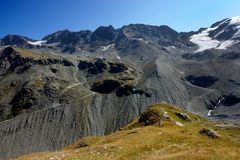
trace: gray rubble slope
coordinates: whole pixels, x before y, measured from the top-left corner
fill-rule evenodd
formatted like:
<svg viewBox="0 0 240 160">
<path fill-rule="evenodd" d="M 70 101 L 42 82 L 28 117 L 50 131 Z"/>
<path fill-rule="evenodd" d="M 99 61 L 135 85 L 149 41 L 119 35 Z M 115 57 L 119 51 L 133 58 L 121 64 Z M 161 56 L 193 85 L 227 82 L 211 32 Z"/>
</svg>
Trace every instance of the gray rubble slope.
<svg viewBox="0 0 240 160">
<path fill-rule="evenodd" d="M 164 101 L 182 106 L 186 106 L 189 96 L 187 91 L 180 80 L 178 74 L 158 59 L 147 63 L 142 68 L 130 63 L 124 61 L 120 62 L 116 60 L 88 59 L 80 59 L 75 56 L 61 56 L 51 55 L 20 49 L 8 47 L 1 52 L 1 64 L 5 66 L 1 73 L 0 83 L 1 89 L 1 103 L 3 111 L 0 117 L 2 122 L 0 122 L 0 157 L 4 159 L 13 157 L 24 154 L 42 151 L 55 150 L 72 143 L 80 137 L 90 135 L 104 135 L 115 131 L 130 122 L 132 118 L 140 114 L 148 105 L 159 102 Z M 110 91 L 107 93 L 101 93 L 107 90 Z M 39 58 L 38 54 L 43 54 Z"/>
</svg>

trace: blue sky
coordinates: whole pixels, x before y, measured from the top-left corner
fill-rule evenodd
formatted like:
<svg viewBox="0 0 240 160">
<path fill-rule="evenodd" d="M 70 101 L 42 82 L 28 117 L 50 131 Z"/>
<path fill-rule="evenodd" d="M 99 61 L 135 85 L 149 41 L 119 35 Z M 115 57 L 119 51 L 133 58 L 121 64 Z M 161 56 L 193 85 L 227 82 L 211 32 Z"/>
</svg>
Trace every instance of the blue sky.
<svg viewBox="0 0 240 160">
<path fill-rule="evenodd" d="M 217 21 L 221 20 L 225 18 L 240 15 L 240 0 L 157 0 L 0 0 L 0 38 L 8 34 L 16 34 L 25 36 L 36 39 L 40 39 L 46 35 L 59 30 L 68 29 L 73 31 L 77 31 L 85 29 L 93 30 L 102 25 L 112 25 L 117 28 L 132 23 L 140 23 L 156 25 L 168 25 L 178 31 L 186 31 L 197 30 L 201 27 L 206 27 Z"/>
</svg>

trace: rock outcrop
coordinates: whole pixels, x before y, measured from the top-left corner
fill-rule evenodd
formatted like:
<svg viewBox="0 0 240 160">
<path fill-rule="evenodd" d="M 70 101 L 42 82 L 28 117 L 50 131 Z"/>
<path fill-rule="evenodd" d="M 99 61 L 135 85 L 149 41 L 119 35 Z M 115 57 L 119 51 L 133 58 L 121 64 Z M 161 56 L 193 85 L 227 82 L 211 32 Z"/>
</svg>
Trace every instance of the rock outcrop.
<svg viewBox="0 0 240 160">
<path fill-rule="evenodd" d="M 211 129 L 204 128 L 202 129 L 198 132 L 202 135 L 208 136 L 209 138 L 216 139 L 220 138 L 220 135 L 215 131 Z"/>
<path fill-rule="evenodd" d="M 174 113 L 180 118 L 183 120 L 189 121 L 193 121 L 191 119 L 187 114 L 179 112 Z"/>
</svg>

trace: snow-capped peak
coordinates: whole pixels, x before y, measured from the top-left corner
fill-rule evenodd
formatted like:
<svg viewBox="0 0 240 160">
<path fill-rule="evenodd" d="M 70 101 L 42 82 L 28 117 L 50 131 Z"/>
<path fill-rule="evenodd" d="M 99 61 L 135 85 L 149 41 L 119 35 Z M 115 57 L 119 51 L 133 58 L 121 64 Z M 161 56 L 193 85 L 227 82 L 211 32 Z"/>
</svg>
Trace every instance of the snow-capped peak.
<svg viewBox="0 0 240 160">
<path fill-rule="evenodd" d="M 240 25 L 240 16 L 238 16 L 230 18 L 230 24 L 239 25 Z"/>
<path fill-rule="evenodd" d="M 39 41 L 31 42 L 33 41 L 28 41 L 29 44 L 37 46 L 41 46 L 45 43 L 47 42 L 45 41 L 41 40 L 43 41 Z"/>
<path fill-rule="evenodd" d="M 204 50 L 213 48 L 218 49 L 225 49 L 235 44 L 240 42 L 240 40 L 237 39 L 240 38 L 240 16 L 236 16 L 229 19 L 227 19 L 223 21 L 216 26 L 212 27 L 210 27 L 197 34 L 193 35 L 190 37 L 190 41 L 198 45 L 199 47 L 197 51 L 194 52 L 199 52 L 204 51 Z M 232 38 L 222 38 L 223 36 L 221 38 L 217 38 L 224 33 L 227 34 L 231 29 L 231 33 L 228 34 L 232 36 L 230 37 Z M 233 30 L 235 34 L 231 35 Z"/>
</svg>

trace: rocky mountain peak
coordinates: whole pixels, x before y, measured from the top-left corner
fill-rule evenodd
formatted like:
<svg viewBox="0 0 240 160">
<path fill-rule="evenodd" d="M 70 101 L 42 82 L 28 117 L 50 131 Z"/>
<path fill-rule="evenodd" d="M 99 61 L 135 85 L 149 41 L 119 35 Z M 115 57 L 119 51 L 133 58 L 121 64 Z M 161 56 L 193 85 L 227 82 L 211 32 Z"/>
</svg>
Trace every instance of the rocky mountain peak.
<svg viewBox="0 0 240 160">
<path fill-rule="evenodd" d="M 17 35 L 10 35 L 10 34 L 6 36 L 1 40 L 2 44 L 6 46 L 7 45 L 17 45 L 15 46 L 25 45 L 28 43 L 26 42 L 30 40 L 29 38 Z"/>
<path fill-rule="evenodd" d="M 107 45 L 114 42 L 115 38 L 116 38 L 117 32 L 113 27 L 114 26 L 108 25 L 110 26 L 102 26 L 96 29 L 93 33 L 91 37 L 91 42 L 92 44 L 96 44 Z"/>
<path fill-rule="evenodd" d="M 221 41 L 226 40 L 232 39 L 236 40 L 240 38 L 240 17 L 235 17 L 227 19 L 226 19 L 212 26 L 213 30 L 209 33 L 209 36 Z"/>
<path fill-rule="evenodd" d="M 218 49 L 225 49 L 234 45 L 240 42 L 240 16 L 235 16 L 237 17 L 228 18 L 221 21 L 215 23 L 208 28 L 200 32 L 195 34 L 190 37 L 190 41 L 198 45 L 199 47 L 200 48 L 196 51 L 198 52 L 213 48 Z"/>
<path fill-rule="evenodd" d="M 46 40 L 48 44 L 53 43 L 61 42 L 61 41 L 65 39 L 69 36 L 71 35 L 71 31 L 70 31 L 66 29 L 65 30 L 59 31 L 56 32 L 51 34 L 44 37 L 43 40 Z"/>
<path fill-rule="evenodd" d="M 42 46 L 45 42 L 46 41 L 39 41 L 31 39 L 30 38 L 18 35 L 8 35 L 4 37 L 1 41 L 1 45 L 6 46 L 10 45 L 13 46 L 24 48 L 41 48 Z"/>
<path fill-rule="evenodd" d="M 121 29 L 126 38 L 141 40 L 145 42 L 146 43 L 150 42 L 153 43 L 163 46 L 175 46 L 177 47 L 182 46 L 186 46 L 191 44 L 188 39 L 184 37 L 180 34 L 168 26 L 164 25 L 160 26 L 156 26 L 140 24 L 129 24 L 131 25 L 125 26 Z"/>
<path fill-rule="evenodd" d="M 1 45 L 4 46 L 8 45 L 12 45 L 23 48 L 48 49 L 53 49 L 63 53 L 71 53 L 92 52 L 96 51 L 100 48 L 104 48 L 104 52 L 110 44 L 114 44 L 117 50 L 123 50 L 127 48 L 129 43 L 133 41 L 138 41 L 140 43 L 148 45 L 148 43 L 163 47 L 175 47 L 183 49 L 190 49 L 193 47 L 198 46 L 199 48 L 195 52 L 200 52 L 210 48 L 224 50 L 229 47 L 234 46 L 240 42 L 240 16 L 235 16 L 237 17 L 228 18 L 215 23 L 207 28 L 202 28 L 195 32 L 194 31 L 182 33 L 179 33 L 168 26 L 164 25 L 160 26 L 147 25 L 143 24 L 132 24 L 121 27 L 123 28 L 115 29 L 112 25 L 99 27 L 94 31 L 84 30 L 77 32 L 73 32 L 65 29 L 46 36 L 42 40 L 38 41 L 26 37 L 15 35 L 8 35 L 1 40 Z"/>
</svg>

